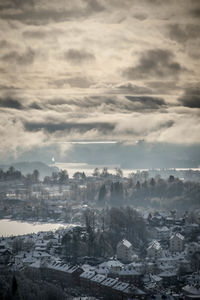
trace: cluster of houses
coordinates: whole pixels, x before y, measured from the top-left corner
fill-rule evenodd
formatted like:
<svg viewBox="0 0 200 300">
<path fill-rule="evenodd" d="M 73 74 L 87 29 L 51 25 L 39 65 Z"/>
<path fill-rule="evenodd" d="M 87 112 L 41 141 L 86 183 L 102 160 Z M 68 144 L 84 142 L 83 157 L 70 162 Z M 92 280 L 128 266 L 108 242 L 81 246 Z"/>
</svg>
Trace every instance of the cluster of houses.
<svg viewBox="0 0 200 300">
<path fill-rule="evenodd" d="M 85 258 L 83 263 L 73 264 L 65 260 L 62 254 L 62 236 L 69 230 L 74 228 L 60 229 L 54 232 L 42 232 L 22 236 L 2 238 L 0 240 L 0 268 L 8 268 L 24 272 L 33 278 L 37 278 L 62 284 L 63 288 L 71 286 L 73 288 L 78 289 L 86 295 L 98 296 L 102 299 L 153 299 L 180 299 L 200 299 L 200 224 L 187 224 L 181 225 L 168 220 L 163 223 L 163 219 L 158 215 L 147 218 L 148 225 L 149 237 L 145 250 L 145 255 L 141 255 L 130 241 L 125 238 L 118 243 L 116 249 L 116 255 L 109 259 L 100 258 L 93 261 L 90 257 Z"/>
</svg>

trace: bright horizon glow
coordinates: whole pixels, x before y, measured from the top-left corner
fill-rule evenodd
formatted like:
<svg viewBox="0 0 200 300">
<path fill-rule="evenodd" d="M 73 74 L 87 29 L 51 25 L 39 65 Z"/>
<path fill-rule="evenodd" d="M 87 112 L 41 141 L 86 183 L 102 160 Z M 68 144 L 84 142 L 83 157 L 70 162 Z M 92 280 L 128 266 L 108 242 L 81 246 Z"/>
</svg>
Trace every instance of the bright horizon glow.
<svg viewBox="0 0 200 300">
<path fill-rule="evenodd" d="M 117 141 L 70 141 L 68 142 L 60 142 L 58 143 L 67 144 L 117 144 L 121 142 Z"/>
</svg>

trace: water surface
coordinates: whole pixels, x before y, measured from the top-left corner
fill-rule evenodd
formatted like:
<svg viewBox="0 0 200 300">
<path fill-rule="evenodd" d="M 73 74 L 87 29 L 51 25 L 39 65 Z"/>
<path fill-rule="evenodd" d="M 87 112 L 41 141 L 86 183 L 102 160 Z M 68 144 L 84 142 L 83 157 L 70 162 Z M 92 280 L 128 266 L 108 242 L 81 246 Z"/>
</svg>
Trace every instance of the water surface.
<svg viewBox="0 0 200 300">
<path fill-rule="evenodd" d="M 3 237 L 9 236 L 13 236 L 33 233 L 37 233 L 41 231 L 53 231 L 57 229 L 62 227 L 67 228 L 65 227 L 70 227 L 74 226 L 74 224 L 70 224 L 50 223 L 34 223 L 22 221 L 18 221 L 7 219 L 4 219 L 0 220 L 0 236 L 5 236 Z"/>
</svg>

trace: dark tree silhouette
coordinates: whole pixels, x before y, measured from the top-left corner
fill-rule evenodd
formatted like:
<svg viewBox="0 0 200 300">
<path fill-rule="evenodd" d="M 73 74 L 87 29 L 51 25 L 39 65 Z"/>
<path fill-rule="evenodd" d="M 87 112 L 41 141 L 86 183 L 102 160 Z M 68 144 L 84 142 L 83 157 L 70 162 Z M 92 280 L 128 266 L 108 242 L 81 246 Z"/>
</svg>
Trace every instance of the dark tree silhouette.
<svg viewBox="0 0 200 300">
<path fill-rule="evenodd" d="M 14 296 L 16 294 L 18 287 L 17 281 L 15 275 L 13 275 L 12 282 L 12 295 Z"/>
<path fill-rule="evenodd" d="M 99 192 L 98 201 L 100 202 L 104 201 L 106 194 L 106 188 L 104 183 L 100 188 Z"/>
</svg>

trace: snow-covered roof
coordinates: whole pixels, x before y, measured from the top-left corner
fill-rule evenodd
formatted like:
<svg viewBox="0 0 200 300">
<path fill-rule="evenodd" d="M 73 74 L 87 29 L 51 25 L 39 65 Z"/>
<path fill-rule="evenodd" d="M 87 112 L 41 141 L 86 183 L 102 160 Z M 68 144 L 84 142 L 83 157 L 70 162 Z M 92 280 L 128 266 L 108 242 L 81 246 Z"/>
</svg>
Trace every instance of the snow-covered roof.
<svg viewBox="0 0 200 300">
<path fill-rule="evenodd" d="M 104 280 L 105 280 L 106 276 L 101 274 L 97 274 L 89 280 L 91 280 L 91 281 L 95 282 L 100 283 Z"/>
<path fill-rule="evenodd" d="M 113 286 L 113 290 L 114 289 L 121 291 L 125 290 L 129 285 L 128 283 L 123 282 L 119 281 L 118 283 Z"/>
<path fill-rule="evenodd" d="M 108 268 L 117 267 L 121 267 L 124 265 L 118 260 L 109 260 L 109 261 L 101 263 L 99 266 L 101 268 Z"/>
<path fill-rule="evenodd" d="M 163 278 L 163 277 L 167 278 L 165 277 L 172 277 L 177 275 L 175 271 L 171 271 L 167 270 L 159 274 L 159 277 Z"/>
<path fill-rule="evenodd" d="M 68 268 L 67 273 L 72 273 L 78 269 L 80 267 L 76 266 L 72 266 Z"/>
<path fill-rule="evenodd" d="M 95 271 L 85 271 L 79 276 L 82 278 L 88 279 L 92 278 L 95 274 Z"/>
<path fill-rule="evenodd" d="M 128 263 L 128 267 L 136 268 L 140 268 L 144 266 L 143 265 L 141 262 L 133 262 L 129 264 Z"/>
<path fill-rule="evenodd" d="M 108 268 L 104 268 L 100 267 L 101 268 L 96 269 L 96 271 L 98 274 L 102 274 L 105 275 L 109 273 L 109 269 Z"/>
<path fill-rule="evenodd" d="M 31 256 L 27 257 L 23 259 L 23 263 L 28 264 L 35 262 L 34 261 L 33 257 L 29 257 Z"/>
<path fill-rule="evenodd" d="M 177 233 L 173 234 L 170 238 L 170 240 L 175 239 L 173 238 L 177 238 L 183 240 L 184 240 L 184 236 L 183 235 L 179 233 Z"/>
<path fill-rule="evenodd" d="M 159 282 L 163 279 L 159 276 L 150 274 L 150 278 L 152 280 L 150 281 Z"/>
<path fill-rule="evenodd" d="M 161 248 L 161 246 L 159 242 L 155 240 L 153 240 L 150 244 L 147 249 L 148 250 L 152 248 L 157 249 L 155 250 L 160 250 Z"/>
<path fill-rule="evenodd" d="M 124 239 L 118 243 L 118 246 L 123 245 L 128 248 L 132 247 L 132 245 L 128 240 Z"/>
<path fill-rule="evenodd" d="M 105 279 L 101 284 L 105 286 L 109 286 L 110 287 L 114 285 L 118 282 L 118 279 L 114 279 L 114 278 L 109 277 Z"/>
<path fill-rule="evenodd" d="M 38 261 L 35 261 L 32 265 L 31 263 L 30 267 L 35 268 L 40 268 L 40 261 L 36 260 Z"/>
<path fill-rule="evenodd" d="M 166 226 L 162 226 L 164 227 L 156 227 L 155 229 L 160 232 L 165 232 L 169 231 L 169 228 Z"/>
<path fill-rule="evenodd" d="M 66 264 L 59 262 L 54 262 L 50 264 L 48 264 L 48 268 L 51 269 L 57 270 L 59 271 L 68 272 L 68 271 L 70 267 L 68 264 Z"/>
<path fill-rule="evenodd" d="M 95 267 L 88 264 L 83 264 L 82 267 L 83 270 L 86 271 L 94 271 L 95 269 Z"/>
<path fill-rule="evenodd" d="M 7 244 L 6 241 L 2 240 L 0 242 L 0 248 L 5 248 Z"/>
<path fill-rule="evenodd" d="M 132 276 L 136 276 L 140 275 L 140 273 L 133 269 L 129 270 L 130 269 L 124 269 L 120 271 L 119 274 L 119 275 L 124 276 L 129 276 L 127 275 Z"/>
<path fill-rule="evenodd" d="M 183 291 L 187 293 L 188 294 L 194 295 L 197 296 L 197 294 L 200 298 L 200 288 L 198 287 L 187 285 L 184 287 L 183 286 Z"/>
</svg>

